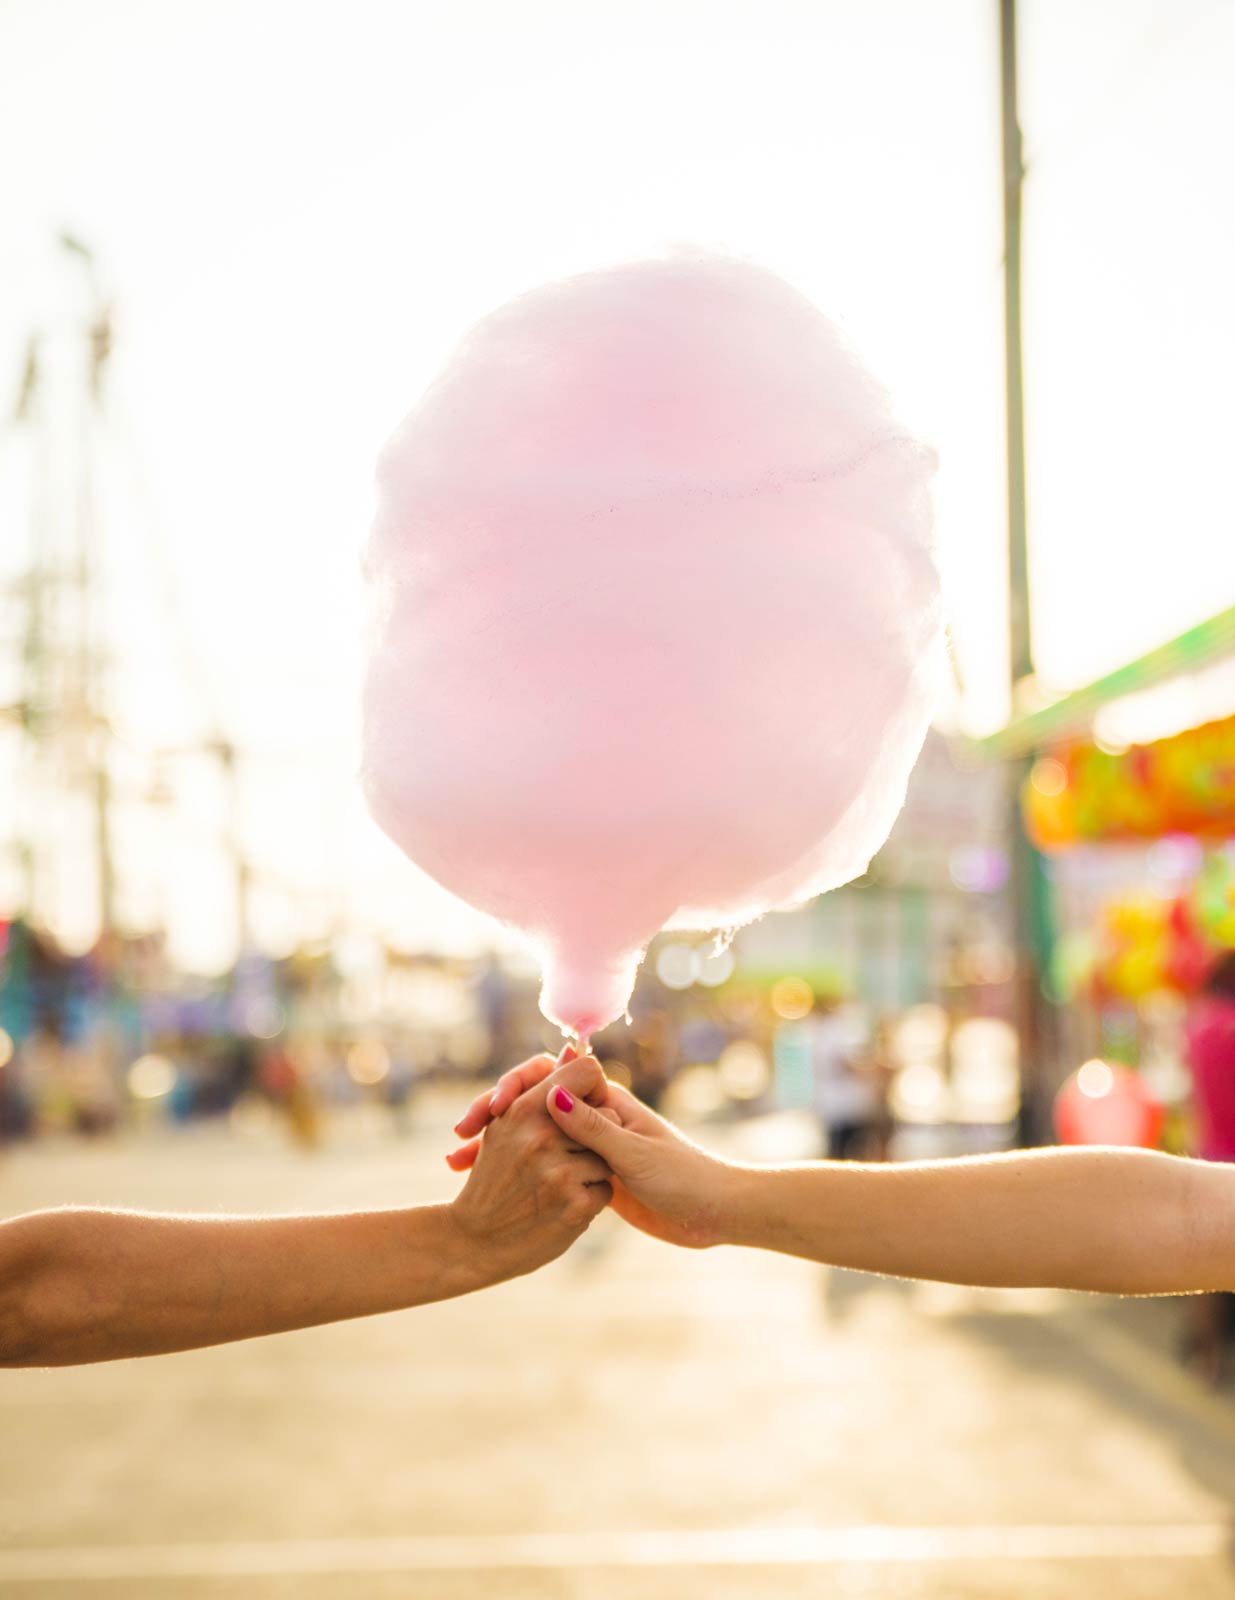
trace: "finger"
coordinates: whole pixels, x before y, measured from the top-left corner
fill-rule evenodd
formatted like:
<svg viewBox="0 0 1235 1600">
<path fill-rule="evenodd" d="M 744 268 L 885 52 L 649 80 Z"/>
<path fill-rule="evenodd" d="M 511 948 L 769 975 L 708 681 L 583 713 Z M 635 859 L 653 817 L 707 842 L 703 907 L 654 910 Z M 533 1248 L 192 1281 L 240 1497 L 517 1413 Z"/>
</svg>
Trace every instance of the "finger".
<svg viewBox="0 0 1235 1600">
<path fill-rule="evenodd" d="M 471 1168 L 474 1164 L 478 1155 L 481 1141 L 477 1138 L 447 1154 L 445 1158 L 447 1164 L 453 1171 L 462 1172 Z"/>
<path fill-rule="evenodd" d="M 574 1099 L 586 1101 L 591 1105 L 599 1107 L 607 1103 L 610 1085 L 599 1062 L 591 1055 L 575 1058 L 558 1066 L 549 1080 L 545 1095 L 550 1095 L 558 1087 L 564 1088 Z"/>
<path fill-rule="evenodd" d="M 482 1131 L 490 1119 L 489 1105 L 494 1093 L 493 1089 L 486 1089 L 471 1102 L 462 1117 L 454 1126 L 454 1132 L 465 1139 Z"/>
<path fill-rule="evenodd" d="M 468 1170 L 475 1164 L 482 1140 L 477 1136 L 444 1157 L 446 1161 L 453 1171 L 462 1172 Z M 618 1113 L 610 1107 L 602 1107 L 597 1108 L 601 1116 L 617 1126 L 622 1126 L 622 1121 Z M 569 1154 L 578 1154 L 583 1152 L 584 1146 L 568 1142 L 565 1147 Z"/>
<path fill-rule="evenodd" d="M 545 1053 L 523 1063 L 506 1073 L 499 1081 L 489 1101 L 489 1110 L 491 1118 L 499 1117 L 523 1094 L 543 1081 L 564 1063 L 574 1058 L 574 1046 L 567 1045 L 555 1060 Z"/>
<path fill-rule="evenodd" d="M 499 1115 L 513 1100 L 553 1071 L 555 1063 L 547 1053 L 542 1053 L 517 1065 L 501 1075 L 489 1097 L 488 1108 L 493 1116 Z"/>
<path fill-rule="evenodd" d="M 610 1081 L 607 1107 L 616 1112 L 622 1127 L 641 1133 L 649 1133 L 664 1125 L 664 1121 L 623 1085 Z"/>
<path fill-rule="evenodd" d="M 623 1125 L 617 1112 L 607 1107 L 597 1107 L 598 1114 L 619 1128 Z M 584 1149 L 581 1145 L 567 1141 L 565 1146 L 566 1151 L 571 1154 L 581 1153 Z"/>
<path fill-rule="evenodd" d="M 483 1131 L 490 1121 L 504 1113 L 518 1097 L 553 1072 L 562 1058 L 555 1062 L 549 1055 L 543 1053 L 510 1069 L 499 1078 L 493 1089 L 483 1091 L 471 1103 L 453 1131 L 463 1138 L 469 1138 Z"/>
<path fill-rule="evenodd" d="M 560 1087 L 577 1100 L 583 1100 L 594 1106 L 603 1117 L 618 1126 L 622 1126 L 619 1114 L 604 1104 L 610 1085 L 598 1061 L 590 1057 L 578 1058 L 558 1069 L 549 1080 L 540 1105 Z M 573 1153 L 584 1147 L 567 1141 L 566 1148 Z"/>
<path fill-rule="evenodd" d="M 613 1196 L 613 1184 L 609 1181 L 597 1181 L 586 1186 L 584 1192 L 589 1204 L 591 1218 L 596 1216 L 612 1202 Z"/>
<path fill-rule="evenodd" d="M 619 1176 L 628 1165 L 642 1139 L 640 1135 L 614 1124 L 585 1101 L 576 1098 L 562 1086 L 556 1086 L 548 1095 L 547 1108 L 552 1118 L 570 1139 L 600 1155 Z"/>
</svg>

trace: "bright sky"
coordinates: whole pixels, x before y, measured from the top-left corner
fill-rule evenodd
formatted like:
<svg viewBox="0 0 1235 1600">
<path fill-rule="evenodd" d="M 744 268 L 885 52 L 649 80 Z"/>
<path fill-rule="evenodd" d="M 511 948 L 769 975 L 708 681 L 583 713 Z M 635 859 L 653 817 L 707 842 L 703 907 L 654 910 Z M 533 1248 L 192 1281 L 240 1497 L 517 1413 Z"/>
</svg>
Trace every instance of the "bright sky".
<svg viewBox="0 0 1235 1600">
<path fill-rule="evenodd" d="M 30 330 L 69 330 L 81 312 L 80 270 L 53 242 L 66 226 L 95 250 L 118 307 L 110 421 L 99 464 L 114 712 L 135 774 L 152 748 L 183 748 L 215 720 L 250 754 L 242 827 L 268 887 L 258 898 L 259 931 L 273 943 L 328 929 L 344 891 L 348 921 L 463 948 L 485 930 L 401 861 L 365 819 L 354 789 L 361 598 L 355 560 L 369 514 L 374 453 L 473 318 L 541 279 L 688 241 L 735 250 L 778 269 L 842 324 L 941 458 L 937 502 L 940 549 L 971 730 L 997 726 L 1006 712 L 997 0 L 242 0 L 0 0 L 0 393 L 14 391 Z M 1022 5 L 1022 97 L 1028 161 L 1025 267 L 1030 521 L 1038 672 L 1052 688 L 1079 684 L 1235 600 L 1235 545 L 1229 507 L 1235 245 L 1228 153 L 1235 147 L 1235 6 L 1213 0 L 1040 0 Z M 227 957 L 229 883 L 208 840 L 218 813 L 206 770 L 171 762 L 181 813 L 121 807 L 120 854 L 131 918 L 167 917 L 185 958 L 209 964 Z M 30 452 L 12 434 L 0 444 L 0 510 L 21 517 Z M 71 387 L 62 377 L 48 401 L 63 449 Z M 10 574 L 24 563 L 20 519 L 5 539 Z M 5 642 L 17 639 L 21 617 L 10 605 Z M 63 914 L 84 900 L 69 884 Z"/>
</svg>

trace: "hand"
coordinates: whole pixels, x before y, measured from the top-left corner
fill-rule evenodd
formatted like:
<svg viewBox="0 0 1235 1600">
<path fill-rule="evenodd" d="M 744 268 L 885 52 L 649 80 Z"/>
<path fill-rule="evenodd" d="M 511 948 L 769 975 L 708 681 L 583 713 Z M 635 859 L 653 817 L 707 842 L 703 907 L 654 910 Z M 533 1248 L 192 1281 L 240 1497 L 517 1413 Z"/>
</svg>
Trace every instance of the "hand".
<svg viewBox="0 0 1235 1600">
<path fill-rule="evenodd" d="M 555 1060 L 545 1052 L 510 1069 L 500 1077 L 493 1089 L 487 1089 L 475 1097 L 454 1129 L 455 1133 L 468 1142 L 446 1156 L 447 1164 L 455 1171 L 465 1171 L 474 1164 L 480 1145 L 479 1137 L 490 1122 L 503 1114 L 523 1094 L 540 1083 L 558 1068 L 577 1058 L 575 1047 L 567 1044 Z"/>
<path fill-rule="evenodd" d="M 707 1154 L 620 1086 L 608 1082 L 604 1109 L 572 1095 L 568 1084 L 554 1084 L 548 1092 L 547 1107 L 553 1119 L 571 1141 L 603 1158 L 613 1176 L 613 1209 L 628 1222 L 655 1237 L 684 1247 L 703 1248 L 725 1240 L 738 1169 Z"/>
<path fill-rule="evenodd" d="M 609 1170 L 603 1160 L 562 1134 L 545 1112 L 546 1094 L 565 1084 L 574 1104 L 586 1104 L 588 1095 L 603 1096 L 605 1080 L 597 1062 L 587 1059 L 568 1062 L 553 1073 L 545 1090 L 526 1089 L 485 1135 L 470 1157 L 471 1177 L 451 1207 L 453 1221 L 464 1237 L 464 1247 L 482 1283 L 490 1284 L 531 1271 L 562 1254 L 612 1198 Z"/>
</svg>

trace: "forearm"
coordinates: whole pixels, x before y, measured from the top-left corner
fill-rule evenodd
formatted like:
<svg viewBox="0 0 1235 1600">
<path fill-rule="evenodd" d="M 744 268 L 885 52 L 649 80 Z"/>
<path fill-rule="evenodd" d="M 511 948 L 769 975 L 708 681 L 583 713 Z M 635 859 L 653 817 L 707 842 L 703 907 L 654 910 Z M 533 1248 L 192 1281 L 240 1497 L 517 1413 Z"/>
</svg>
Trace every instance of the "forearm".
<svg viewBox="0 0 1235 1600">
<path fill-rule="evenodd" d="M 881 1165 L 825 1163 L 778 1169 L 741 1169 L 735 1173 L 729 1239 L 840 1266 L 893 1275 L 993 1287 L 1042 1286 L 1141 1295 L 1235 1288 L 1235 1170 L 1139 1150 L 1053 1149 L 963 1160 Z"/>
<path fill-rule="evenodd" d="M 131 1212 L 70 1209 L 31 1214 L 0 1224 L 0 1366 L 39 1366 L 81 1363 L 182 1350 L 418 1305 L 466 1292 L 486 1282 L 484 1267 L 457 1228 L 447 1205 L 382 1212 L 272 1218 L 167 1216 Z"/>
</svg>

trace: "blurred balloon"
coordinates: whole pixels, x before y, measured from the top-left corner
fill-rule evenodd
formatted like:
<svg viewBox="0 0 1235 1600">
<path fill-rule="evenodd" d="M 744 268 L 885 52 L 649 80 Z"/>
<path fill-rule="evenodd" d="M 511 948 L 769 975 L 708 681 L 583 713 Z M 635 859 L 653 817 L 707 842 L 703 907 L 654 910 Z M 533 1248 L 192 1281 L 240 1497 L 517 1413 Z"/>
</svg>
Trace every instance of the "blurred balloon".
<svg viewBox="0 0 1235 1600">
<path fill-rule="evenodd" d="M 1165 1118 L 1164 1108 L 1137 1073 L 1126 1067 L 1094 1059 L 1082 1065 L 1063 1084 L 1055 1099 L 1054 1119 L 1057 1135 L 1063 1144 L 1108 1145 L 1156 1148 Z"/>
<path fill-rule="evenodd" d="M 1110 902 L 1103 912 L 1099 937 L 1099 957 L 1097 973 L 1100 990 L 1124 1000 L 1138 1001 L 1167 986 L 1168 935 L 1167 912 L 1164 902 L 1152 896 L 1128 896 Z"/>
<path fill-rule="evenodd" d="M 1168 916 L 1168 933 L 1165 975 L 1169 986 L 1179 994 L 1192 995 L 1200 988 L 1213 962 L 1213 948 L 1197 927 L 1188 900 L 1182 897 L 1172 903 Z"/>
<path fill-rule="evenodd" d="M 1108 933 L 1120 943 L 1138 947 L 1161 936 L 1166 920 L 1166 913 L 1162 902 L 1157 898 L 1146 896 L 1128 896 L 1111 902 L 1107 905 L 1104 921 Z"/>
<path fill-rule="evenodd" d="M 1223 947 L 1235 947 L 1235 860 L 1227 852 L 1216 852 L 1206 861 L 1198 877 L 1193 898 L 1193 908 L 1200 926 L 1209 937 Z"/>
</svg>

